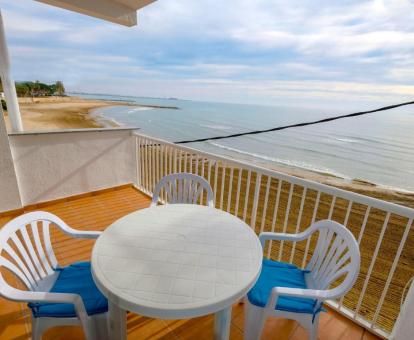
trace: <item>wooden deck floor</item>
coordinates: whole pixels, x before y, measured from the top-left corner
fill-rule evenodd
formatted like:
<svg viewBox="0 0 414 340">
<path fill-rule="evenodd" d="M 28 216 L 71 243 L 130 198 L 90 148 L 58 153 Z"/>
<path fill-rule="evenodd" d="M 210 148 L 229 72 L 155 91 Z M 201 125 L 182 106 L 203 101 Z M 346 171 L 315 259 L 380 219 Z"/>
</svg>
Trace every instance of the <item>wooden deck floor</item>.
<svg viewBox="0 0 414 340">
<path fill-rule="evenodd" d="M 56 214 L 72 227 L 87 230 L 103 230 L 114 221 L 131 212 L 148 207 L 150 203 L 149 198 L 131 187 L 122 187 L 111 190 L 84 195 L 81 197 L 69 199 L 58 202 L 31 207 L 24 211 L 43 210 Z M 213 317 L 209 316 L 186 320 L 179 320 L 175 321 L 152 319 L 130 313 L 127 320 L 128 334 L 128 339 L 212 339 L 213 323 Z M 0 339 L 29 339 L 31 335 L 30 316 L 26 305 L 8 301 L 0 297 Z M 332 311 L 321 314 L 319 333 L 319 339 L 333 340 L 337 339 L 350 340 L 356 339 L 360 340 L 377 339 L 376 337 L 344 317 Z M 92 240 L 78 240 L 69 238 L 54 229 L 52 233 L 52 241 L 59 263 L 63 266 L 75 261 L 88 260 L 93 244 Z M 267 321 L 262 339 L 307 339 L 305 331 L 294 321 L 276 318 L 272 318 Z M 43 339 L 83 339 L 83 334 L 80 327 L 56 327 L 43 334 Z M 231 330 L 231 339 L 243 339 L 243 305 L 235 305 L 233 308 Z M 14 217 L 14 215 L 0 217 L 0 227 Z"/>
</svg>

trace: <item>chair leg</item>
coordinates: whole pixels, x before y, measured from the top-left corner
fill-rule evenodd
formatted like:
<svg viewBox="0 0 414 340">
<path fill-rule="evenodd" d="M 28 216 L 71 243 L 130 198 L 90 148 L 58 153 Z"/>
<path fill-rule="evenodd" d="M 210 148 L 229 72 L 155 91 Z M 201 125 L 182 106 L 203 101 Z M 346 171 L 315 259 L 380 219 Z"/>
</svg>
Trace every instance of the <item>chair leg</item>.
<svg viewBox="0 0 414 340">
<path fill-rule="evenodd" d="M 31 317 L 31 321 L 32 331 L 31 329 L 32 335 L 32 340 L 41 340 L 41 333 L 42 331 L 39 326 L 39 320 L 32 315 Z"/>
<path fill-rule="evenodd" d="M 317 340 L 318 338 L 318 334 L 319 316 L 319 312 L 315 317 L 313 323 L 312 320 L 310 321 L 308 329 L 309 333 L 309 339 L 312 340 Z"/>
<path fill-rule="evenodd" d="M 83 330 L 86 340 L 98 340 L 95 330 L 95 323 L 92 317 L 87 316 L 86 318 L 78 318 L 80 322 L 80 324 Z"/>
<path fill-rule="evenodd" d="M 107 313 L 103 313 L 101 314 L 95 315 L 91 318 L 92 320 L 92 326 L 94 330 L 94 334 L 96 339 L 101 340 L 109 340 L 108 322 Z"/>
<path fill-rule="evenodd" d="M 251 304 L 246 298 L 245 300 L 245 315 L 244 336 L 244 340 L 259 340 L 262 332 L 266 317 L 265 309 Z"/>
</svg>

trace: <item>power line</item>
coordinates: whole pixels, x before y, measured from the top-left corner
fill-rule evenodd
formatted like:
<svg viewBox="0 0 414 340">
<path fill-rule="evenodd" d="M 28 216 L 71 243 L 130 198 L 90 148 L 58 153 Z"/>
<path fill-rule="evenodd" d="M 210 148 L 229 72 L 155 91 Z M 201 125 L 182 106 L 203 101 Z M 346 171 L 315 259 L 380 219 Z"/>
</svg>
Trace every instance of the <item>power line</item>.
<svg viewBox="0 0 414 340">
<path fill-rule="evenodd" d="M 259 130 L 246 132 L 214 137 L 203 138 L 191 140 L 186 140 L 175 142 L 175 144 L 184 144 L 196 142 L 202 142 L 210 140 L 217 140 L 238 137 L 247 135 L 251 135 L 269 132 L 283 130 L 296 127 L 301 127 L 311 125 L 319 124 L 341 119 L 355 117 L 377 112 L 384 111 L 408 105 L 414 104 L 414 101 L 411 101 L 398 104 L 387 106 L 372 110 L 359 112 L 326 118 L 314 121 L 293 124 L 289 125 L 281 126 L 263 130 Z"/>
</svg>

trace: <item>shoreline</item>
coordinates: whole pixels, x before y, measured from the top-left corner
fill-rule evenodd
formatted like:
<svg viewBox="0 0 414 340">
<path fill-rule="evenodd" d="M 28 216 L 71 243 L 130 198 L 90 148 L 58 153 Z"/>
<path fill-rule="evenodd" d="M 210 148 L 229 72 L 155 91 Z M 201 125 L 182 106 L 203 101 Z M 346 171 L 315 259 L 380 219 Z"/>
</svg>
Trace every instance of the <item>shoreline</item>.
<svg viewBox="0 0 414 340">
<path fill-rule="evenodd" d="M 63 129 L 90 128 L 114 127 L 123 125 L 104 117 L 100 118 L 93 115 L 93 111 L 104 107 L 117 106 L 128 106 L 152 108 L 164 108 L 180 110 L 174 106 L 144 105 L 134 103 L 126 101 L 118 101 L 94 99 L 89 99 L 78 97 L 38 97 L 34 98 L 28 97 L 18 98 L 23 122 L 24 130 L 29 131 L 41 131 Z M 6 127 L 10 132 L 10 123 L 8 119 L 7 112 L 5 112 Z"/>
<path fill-rule="evenodd" d="M 89 114 L 97 123 L 102 125 L 102 127 L 120 127 L 125 125 L 119 122 L 114 119 L 111 119 L 107 117 L 103 114 L 97 111 L 102 108 L 105 107 L 112 107 L 109 105 L 105 106 L 96 108 L 90 110 Z"/>
<path fill-rule="evenodd" d="M 119 104 L 111 101 L 89 100 L 76 97 L 43 97 L 41 98 L 19 98 L 20 109 L 24 128 L 25 131 L 40 131 L 66 129 L 87 128 L 101 128 L 105 126 L 90 115 L 91 110 L 99 108 L 106 107 Z M 10 132 L 10 124 L 6 111 L 5 115 L 6 127 Z"/>
<path fill-rule="evenodd" d="M 171 106 L 145 105 L 141 105 L 126 101 L 112 101 L 96 99 L 87 99 L 79 97 L 49 97 L 45 98 L 35 98 L 34 101 L 30 98 L 19 98 L 19 102 L 21 110 L 24 127 L 26 131 L 41 131 L 61 129 L 91 128 L 114 127 L 123 126 L 123 124 L 109 118 L 98 112 L 100 108 L 115 106 L 128 106 L 152 108 L 160 108 L 178 109 L 180 108 Z M 342 189 L 354 192 L 414 208 L 414 192 L 398 188 L 391 188 L 359 179 L 349 179 L 327 173 L 324 173 L 292 166 L 260 161 L 255 161 L 254 164 L 289 175 L 336 187 Z M 7 115 L 5 114 L 6 125 L 9 131 L 10 126 Z M 245 161 L 252 161 L 247 159 L 240 158 Z"/>
<path fill-rule="evenodd" d="M 313 170 L 305 169 L 298 167 L 261 161 L 257 162 L 243 158 L 239 159 L 245 162 L 250 162 L 256 165 L 288 175 L 334 187 L 344 190 L 353 192 L 378 199 L 413 208 L 414 208 L 414 191 L 410 191 L 405 189 L 399 188 L 388 187 L 384 185 L 373 183 L 368 181 L 355 178 L 351 179 L 345 178 L 328 173 L 320 172 Z"/>
<path fill-rule="evenodd" d="M 414 208 L 414 191 L 410 191 L 405 189 L 389 187 L 384 185 L 373 183 L 368 181 L 355 178 L 353 179 L 348 179 L 337 176 L 331 174 L 321 173 L 314 171 L 298 168 L 278 166 L 273 165 L 271 166 L 262 164 L 263 166 L 276 171 L 297 177 L 349 191 L 398 204 L 413 208 Z"/>
</svg>

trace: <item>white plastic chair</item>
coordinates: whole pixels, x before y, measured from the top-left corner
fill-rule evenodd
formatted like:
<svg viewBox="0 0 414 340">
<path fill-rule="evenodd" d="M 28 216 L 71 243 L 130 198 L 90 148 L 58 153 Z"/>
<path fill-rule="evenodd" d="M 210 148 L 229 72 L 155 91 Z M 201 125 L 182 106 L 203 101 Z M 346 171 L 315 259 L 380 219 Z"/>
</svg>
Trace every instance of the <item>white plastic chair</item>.
<svg viewBox="0 0 414 340">
<path fill-rule="evenodd" d="M 162 190 L 165 190 L 166 196 L 166 203 L 173 204 L 181 203 L 182 204 L 197 204 L 204 189 L 207 195 L 207 205 L 213 207 L 214 207 L 214 198 L 212 189 L 207 180 L 200 176 L 189 173 L 177 173 L 175 174 L 171 174 L 164 177 L 158 182 L 154 190 L 151 207 L 156 206 L 159 200 Z"/>
<path fill-rule="evenodd" d="M 351 232 L 342 225 L 330 220 L 322 220 L 314 224 L 302 233 L 296 234 L 291 234 L 264 232 L 259 237 L 263 248 L 267 240 L 278 240 L 298 242 L 310 238 L 314 232 L 319 232 L 316 247 L 312 257 L 304 271 L 292 265 L 274 261 L 264 260 L 261 274 L 256 284 L 249 293 L 245 300 L 245 340 L 259 340 L 266 318 L 270 316 L 277 316 L 295 320 L 301 324 L 309 333 L 309 338 L 313 340 L 317 339 L 319 313 L 321 310 L 323 301 L 340 297 L 344 295 L 351 289 L 357 278 L 360 266 L 360 253 L 358 244 Z M 289 270 L 294 270 L 295 275 L 303 275 L 305 288 L 294 288 L 283 286 L 276 286 L 270 285 L 270 290 L 262 289 L 265 287 L 269 288 L 269 282 L 264 281 L 278 280 L 277 275 L 289 276 Z M 298 299 L 302 302 L 310 303 L 311 313 L 292 311 L 294 305 L 298 302 L 297 298 L 307 298 L 312 300 L 306 300 Z M 265 300 L 263 306 L 258 306 L 256 298 L 261 293 Z M 331 284 L 342 278 L 342 282 L 332 288 Z"/>
<path fill-rule="evenodd" d="M 43 332 L 48 328 L 60 325 L 73 325 L 80 324 L 83 328 L 87 339 L 102 339 L 107 337 L 107 312 L 89 316 L 81 296 L 77 294 L 50 292 L 63 270 L 59 267 L 52 247 L 49 229 L 52 222 L 66 234 L 76 238 L 86 238 L 95 239 L 102 233 L 97 231 L 81 231 L 73 229 L 56 216 L 46 212 L 39 211 L 25 214 L 14 219 L 6 224 L 0 231 L 0 268 L 4 267 L 14 274 L 27 287 L 26 291 L 11 286 L 5 281 L 0 270 L 0 295 L 7 299 L 20 302 L 26 302 L 41 306 L 45 303 L 55 304 L 54 307 L 65 306 L 62 304 L 73 304 L 76 315 L 68 317 L 35 316 L 32 308 L 32 338 L 36 340 L 40 339 Z M 42 235 L 39 231 L 40 226 L 42 230 Z"/>
</svg>

